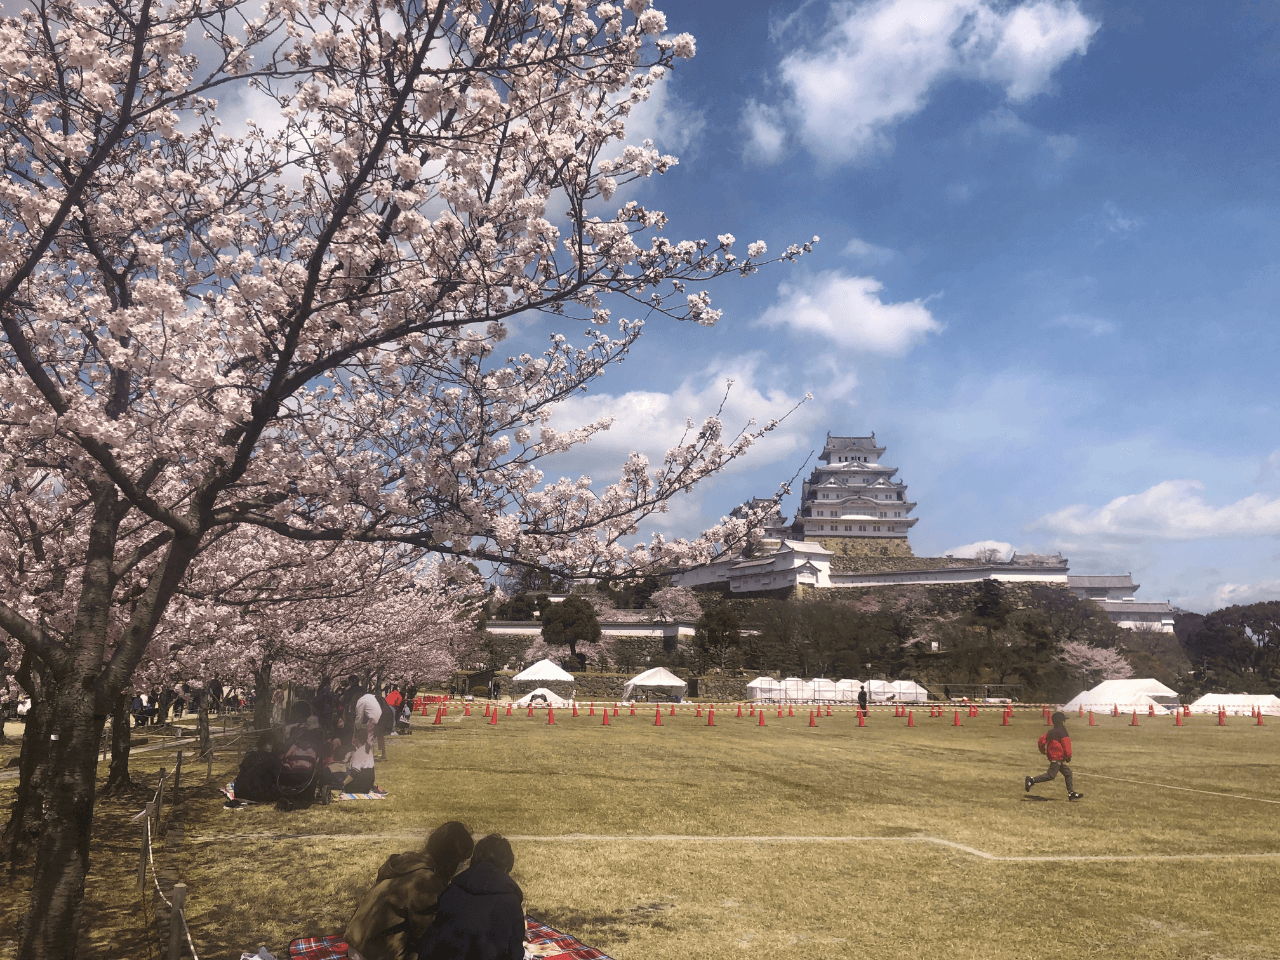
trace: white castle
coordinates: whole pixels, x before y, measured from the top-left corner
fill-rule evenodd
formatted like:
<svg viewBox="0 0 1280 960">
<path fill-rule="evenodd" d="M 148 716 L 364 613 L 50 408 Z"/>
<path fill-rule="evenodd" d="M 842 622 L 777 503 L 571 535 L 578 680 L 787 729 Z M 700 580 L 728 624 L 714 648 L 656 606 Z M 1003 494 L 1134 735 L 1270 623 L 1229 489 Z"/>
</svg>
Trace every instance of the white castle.
<svg viewBox="0 0 1280 960">
<path fill-rule="evenodd" d="M 844 437 L 827 435 L 826 444 L 818 460 L 825 465 L 816 467 L 803 486 L 796 524 L 803 526 L 803 539 L 854 538 L 897 539 L 905 542 L 910 529 L 918 519 L 908 516 L 917 504 L 906 499 L 907 484 L 894 480 L 898 468 L 879 463 L 887 447 L 877 446 L 874 431 L 869 437 Z"/>
</svg>

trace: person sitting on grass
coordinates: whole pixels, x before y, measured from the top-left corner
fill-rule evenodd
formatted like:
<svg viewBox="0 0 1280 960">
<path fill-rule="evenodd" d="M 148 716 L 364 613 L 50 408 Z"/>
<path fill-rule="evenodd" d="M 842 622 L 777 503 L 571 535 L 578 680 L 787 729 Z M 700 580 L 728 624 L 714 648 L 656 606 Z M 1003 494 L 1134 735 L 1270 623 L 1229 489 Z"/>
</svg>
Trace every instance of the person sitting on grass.
<svg viewBox="0 0 1280 960">
<path fill-rule="evenodd" d="M 522 960 L 524 953 L 525 920 L 522 890 L 509 875 L 514 863 L 514 855 L 510 843 L 501 835 L 491 834 L 476 843 L 469 868 L 458 874 L 440 897 L 435 919 L 417 945 L 417 960 Z"/>
<path fill-rule="evenodd" d="M 1053 725 L 1040 739 L 1038 745 L 1040 752 L 1049 759 L 1048 771 L 1036 777 L 1028 776 L 1024 777 L 1024 792 L 1030 792 L 1034 784 L 1053 781 L 1061 771 L 1068 793 L 1068 800 L 1073 801 L 1081 799 L 1083 795 L 1073 790 L 1073 775 L 1069 765 L 1072 759 L 1072 747 L 1070 738 L 1065 727 L 1066 715 L 1060 711 L 1052 714 L 1051 720 Z"/>
<path fill-rule="evenodd" d="M 344 934 L 351 960 L 406 960 L 411 947 L 419 941 L 434 919 L 440 897 L 446 890 L 460 863 L 472 855 L 473 843 L 469 829 L 461 822 L 449 821 L 430 833 L 422 851 L 398 854 L 388 858 L 379 871 L 375 885 L 361 898 Z"/>
</svg>

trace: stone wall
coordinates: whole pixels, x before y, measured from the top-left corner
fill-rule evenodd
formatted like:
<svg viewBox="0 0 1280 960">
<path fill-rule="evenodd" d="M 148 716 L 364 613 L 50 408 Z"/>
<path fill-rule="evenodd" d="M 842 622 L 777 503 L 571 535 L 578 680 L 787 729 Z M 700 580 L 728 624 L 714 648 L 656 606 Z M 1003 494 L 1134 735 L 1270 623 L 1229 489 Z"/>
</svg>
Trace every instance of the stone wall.
<svg viewBox="0 0 1280 960">
<path fill-rule="evenodd" d="M 914 557 L 913 552 L 906 537 L 832 537 L 810 536 L 806 540 L 816 542 L 839 557 Z"/>
<path fill-rule="evenodd" d="M 878 557 L 872 556 L 839 555 L 832 557 L 831 568 L 833 572 L 864 573 L 899 572 L 973 567 L 980 565 L 979 561 L 968 558 L 944 557 L 939 558 L 906 556 Z"/>
</svg>

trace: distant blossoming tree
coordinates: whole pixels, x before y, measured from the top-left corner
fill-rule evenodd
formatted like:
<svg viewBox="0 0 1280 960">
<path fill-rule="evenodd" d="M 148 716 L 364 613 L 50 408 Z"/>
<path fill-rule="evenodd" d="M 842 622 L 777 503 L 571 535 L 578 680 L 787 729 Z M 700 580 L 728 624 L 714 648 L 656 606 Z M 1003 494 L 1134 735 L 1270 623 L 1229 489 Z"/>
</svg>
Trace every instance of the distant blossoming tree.
<svg viewBox="0 0 1280 960">
<path fill-rule="evenodd" d="M 1059 659 L 1081 675 L 1087 683 L 1094 684 L 1111 679 L 1126 679 L 1133 676 L 1134 668 L 1126 658 L 1116 650 L 1094 647 L 1078 641 L 1064 641 L 1061 645 Z"/>
<path fill-rule="evenodd" d="M 656 467 L 634 454 L 615 483 L 598 490 L 587 479 L 544 482 L 542 462 L 608 427 L 602 421 L 563 433 L 548 425 L 553 408 L 622 358 L 654 314 L 712 324 L 718 316 L 700 282 L 727 273 L 751 274 L 767 254 L 759 242 L 738 260 L 728 233 L 711 242 L 667 240 L 664 215 L 632 200 L 608 205 L 621 186 L 674 164 L 650 145 L 623 145 L 627 117 L 678 58 L 694 55 L 691 36 L 667 36 L 665 16 L 643 0 L 618 5 L 591 0 L 170 0 L 41 0 L 0 22 L 3 178 L 0 182 L 0 501 L 0 626 L 24 651 L 19 674 L 40 690 L 49 800 L 18 957 L 69 957 L 79 934 L 101 718 L 130 681 L 195 562 L 226 529 L 248 525 L 303 542 L 393 543 L 461 564 L 471 558 L 592 575 L 705 560 L 746 533 L 752 518 L 731 520 L 689 541 L 634 543 L 639 522 L 744 452 L 773 422 L 732 435 L 714 416 L 691 431 Z M 499 354 L 509 319 L 550 315 L 563 323 L 540 353 Z M 224 98 L 241 96 L 257 107 L 245 130 L 223 129 Z"/>
</svg>

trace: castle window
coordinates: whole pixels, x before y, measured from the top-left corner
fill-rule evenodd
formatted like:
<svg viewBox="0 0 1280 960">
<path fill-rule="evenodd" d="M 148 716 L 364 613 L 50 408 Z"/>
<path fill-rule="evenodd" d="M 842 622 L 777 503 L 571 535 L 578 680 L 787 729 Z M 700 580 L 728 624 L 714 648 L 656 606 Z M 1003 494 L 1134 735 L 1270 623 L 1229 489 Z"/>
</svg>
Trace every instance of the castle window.
<svg viewBox="0 0 1280 960">
<path fill-rule="evenodd" d="M 843 529 L 847 532 L 851 532 L 853 528 L 852 525 L 845 525 Z"/>
<path fill-rule="evenodd" d="M 867 529 L 865 525 L 859 525 L 859 531 L 862 532 L 866 532 Z"/>
<path fill-rule="evenodd" d="M 881 528 L 878 524 L 873 528 L 874 532 L 880 532 Z"/>
</svg>

